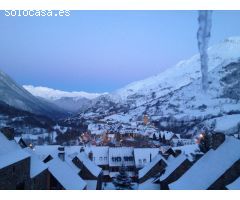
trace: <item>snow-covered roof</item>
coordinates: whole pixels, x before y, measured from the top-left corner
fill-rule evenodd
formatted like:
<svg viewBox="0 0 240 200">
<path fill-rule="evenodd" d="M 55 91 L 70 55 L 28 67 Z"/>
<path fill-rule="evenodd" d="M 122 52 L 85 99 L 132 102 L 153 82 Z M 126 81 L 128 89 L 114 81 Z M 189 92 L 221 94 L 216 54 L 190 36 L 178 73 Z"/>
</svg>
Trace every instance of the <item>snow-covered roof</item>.
<svg viewBox="0 0 240 200">
<path fill-rule="evenodd" d="M 126 166 L 134 166 L 134 159 L 133 148 L 131 147 L 111 147 L 113 148 L 109 148 L 109 166 L 121 166 L 123 163 Z M 115 159 L 113 158 L 118 158 L 120 157 L 122 159 Z M 133 158 L 131 159 L 127 159 L 125 158 Z"/>
<path fill-rule="evenodd" d="M 232 183 L 226 186 L 228 188 L 226 189 L 233 190 L 240 190 L 240 177 L 238 178 Z"/>
<path fill-rule="evenodd" d="M 163 137 L 164 135 L 166 140 L 170 140 L 174 135 L 174 133 L 169 131 L 161 131 L 160 134 L 163 139 Z"/>
<path fill-rule="evenodd" d="M 167 168 L 166 166 L 164 174 L 160 177 L 160 181 L 162 181 L 166 179 L 169 175 L 172 175 L 170 174 L 176 170 L 174 169 L 177 169 L 187 158 L 184 154 L 180 154 L 180 155 L 176 157 L 176 158 L 171 155 L 169 157 L 167 161 Z"/>
<path fill-rule="evenodd" d="M 62 161 L 58 158 L 55 158 L 53 159 L 47 163 L 49 171 L 58 181 L 65 189 L 72 190 L 80 190 L 85 189 L 86 185 L 86 183 L 79 175 L 75 173 L 72 169 L 67 163 Z"/>
<path fill-rule="evenodd" d="M 87 184 L 87 190 L 96 190 L 97 186 L 97 180 L 85 180 L 85 181 Z"/>
<path fill-rule="evenodd" d="M 14 140 L 10 141 L 0 132 L 0 169 L 1 169 L 7 166 L 25 159 L 29 157 L 31 156 L 21 148 Z"/>
<path fill-rule="evenodd" d="M 154 166 L 162 160 L 166 163 L 168 162 L 159 154 L 158 154 L 153 158 L 152 162 L 148 163 L 145 167 L 140 170 L 139 171 L 139 178 L 141 178 L 145 176 Z"/>
<path fill-rule="evenodd" d="M 202 157 L 181 177 L 175 182 L 169 185 L 169 189 L 203 189 L 207 189 L 227 170 L 238 160 L 240 159 L 240 140 L 236 139 L 233 137 L 227 137 L 223 144 L 219 146 L 216 150 L 210 150 Z"/>
<path fill-rule="evenodd" d="M 155 184 L 154 182 L 154 178 L 151 178 L 146 181 L 140 184 L 139 183 L 138 190 L 160 190 L 160 186 L 159 184 Z"/>
<path fill-rule="evenodd" d="M 94 146 L 90 146 L 92 147 L 85 147 L 85 151 L 87 154 L 91 151 L 93 154 L 93 162 L 98 165 L 108 165 L 108 157 L 109 147 L 103 146 L 98 147 Z"/>
<path fill-rule="evenodd" d="M 153 159 L 159 152 L 159 148 L 134 148 L 134 153 L 135 163 L 136 167 L 143 167 L 150 162 L 150 156 Z"/>
<path fill-rule="evenodd" d="M 186 145 L 177 147 L 173 147 L 174 152 L 175 151 L 177 150 L 181 150 L 181 152 L 187 156 L 189 157 L 187 158 L 191 158 L 191 154 L 193 154 L 197 151 L 199 151 L 199 149 L 198 144 L 192 144 L 190 145 Z"/>
<path fill-rule="evenodd" d="M 31 156 L 30 173 L 30 177 L 32 178 L 36 176 L 42 172 L 47 169 L 47 165 L 41 161 L 37 155 L 35 154 L 33 150 L 29 148 L 25 148 L 24 150 Z"/>
<path fill-rule="evenodd" d="M 96 177 L 98 177 L 102 170 L 100 167 L 99 167 L 89 159 L 85 152 L 80 152 L 82 153 L 79 153 L 77 157 L 84 165 L 91 173 L 93 175 Z"/>
</svg>

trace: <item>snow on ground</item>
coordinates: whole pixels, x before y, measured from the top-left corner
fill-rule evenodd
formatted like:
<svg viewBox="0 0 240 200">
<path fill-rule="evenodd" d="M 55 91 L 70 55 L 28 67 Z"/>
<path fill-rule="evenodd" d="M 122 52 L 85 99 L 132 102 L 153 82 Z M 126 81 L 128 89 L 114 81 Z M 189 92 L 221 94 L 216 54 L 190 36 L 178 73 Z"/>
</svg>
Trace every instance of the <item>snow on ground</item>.
<svg viewBox="0 0 240 200">
<path fill-rule="evenodd" d="M 209 121 L 207 123 L 211 124 L 215 119 L 216 121 L 216 126 L 214 130 L 217 132 L 222 132 L 226 134 L 235 132 L 234 133 L 238 131 L 238 126 L 240 126 L 240 114 L 237 114 L 233 115 L 226 115 L 222 117 L 215 118 L 211 120 L 207 120 Z"/>
</svg>

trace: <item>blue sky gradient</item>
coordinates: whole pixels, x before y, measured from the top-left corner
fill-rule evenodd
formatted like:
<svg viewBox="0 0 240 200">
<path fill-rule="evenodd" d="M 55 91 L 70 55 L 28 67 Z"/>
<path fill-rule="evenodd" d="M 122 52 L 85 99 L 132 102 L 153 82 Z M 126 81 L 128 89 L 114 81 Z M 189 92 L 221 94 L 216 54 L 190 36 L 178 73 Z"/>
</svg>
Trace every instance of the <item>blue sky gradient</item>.
<svg viewBox="0 0 240 200">
<path fill-rule="evenodd" d="M 3 15 L 3 10 L 0 13 L 0 69 L 7 73 L 20 84 L 30 84 L 36 86 L 44 86 L 69 91 L 106 92 L 110 92 L 124 86 L 130 82 L 140 80 L 159 73 L 183 59 L 187 59 L 198 52 L 197 46 L 196 35 L 198 22 L 197 21 L 197 11 L 71 11 L 70 17 L 7 17 Z M 240 11 L 214 11 L 213 16 L 212 37 L 209 44 L 214 44 L 230 36 L 236 36 L 240 35 L 240 26 L 238 22 L 240 18 Z"/>
</svg>

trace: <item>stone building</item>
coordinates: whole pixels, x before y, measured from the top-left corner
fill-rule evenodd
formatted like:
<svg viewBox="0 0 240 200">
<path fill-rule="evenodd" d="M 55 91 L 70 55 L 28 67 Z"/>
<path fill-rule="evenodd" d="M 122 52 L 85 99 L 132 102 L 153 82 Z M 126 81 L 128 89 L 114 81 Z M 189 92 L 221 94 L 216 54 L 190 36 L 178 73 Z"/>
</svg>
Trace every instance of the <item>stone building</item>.
<svg viewBox="0 0 240 200">
<path fill-rule="evenodd" d="M 14 140 L 8 140 L 1 132 L 0 134 L 0 189 L 31 189 L 30 184 L 30 155 L 22 149 L 20 147 Z"/>
</svg>

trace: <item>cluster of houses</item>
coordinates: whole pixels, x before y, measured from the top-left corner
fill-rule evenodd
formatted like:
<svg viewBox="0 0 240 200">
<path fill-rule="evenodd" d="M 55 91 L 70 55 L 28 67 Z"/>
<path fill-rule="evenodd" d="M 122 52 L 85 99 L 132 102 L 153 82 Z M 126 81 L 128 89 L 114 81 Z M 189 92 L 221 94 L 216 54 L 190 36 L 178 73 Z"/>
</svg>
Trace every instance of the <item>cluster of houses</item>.
<svg viewBox="0 0 240 200">
<path fill-rule="evenodd" d="M 137 189 L 178 189 L 240 189 L 240 140 L 233 137 L 226 137 L 222 134 L 215 134 L 214 143 L 213 148 L 204 154 L 199 151 L 197 145 L 188 145 L 179 147 L 164 146 L 160 148 L 144 148 L 122 147 L 94 146 L 69 146 L 51 145 L 27 146 L 23 139 L 18 140 L 14 140 L 13 136 L 7 132 L 0 133 L 0 189 L 57 189 L 80 190 L 92 190 L 103 189 L 106 183 L 111 183 L 113 177 L 117 176 L 121 167 L 125 166 L 127 173 L 138 186 Z"/>
<path fill-rule="evenodd" d="M 124 145 L 122 146 L 131 146 L 135 147 L 137 146 L 154 147 L 158 147 L 163 144 L 166 145 L 170 145 L 174 147 L 179 146 L 190 145 L 195 143 L 195 140 L 191 138 L 182 138 L 180 134 L 176 134 L 170 131 L 159 131 L 154 125 L 150 124 L 146 124 L 142 122 L 120 123 L 108 123 L 102 122 L 100 123 L 88 124 L 88 133 L 83 134 L 81 142 L 87 142 L 91 141 L 92 144 L 102 146 L 100 145 L 117 146 L 121 146 L 122 142 Z M 148 143 L 144 145 L 144 141 L 148 141 Z M 137 144 L 136 141 L 141 141 Z M 141 140 L 138 139 L 141 138 Z"/>
</svg>

